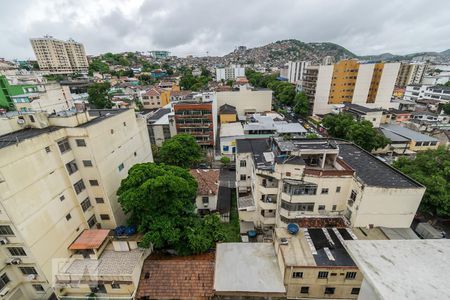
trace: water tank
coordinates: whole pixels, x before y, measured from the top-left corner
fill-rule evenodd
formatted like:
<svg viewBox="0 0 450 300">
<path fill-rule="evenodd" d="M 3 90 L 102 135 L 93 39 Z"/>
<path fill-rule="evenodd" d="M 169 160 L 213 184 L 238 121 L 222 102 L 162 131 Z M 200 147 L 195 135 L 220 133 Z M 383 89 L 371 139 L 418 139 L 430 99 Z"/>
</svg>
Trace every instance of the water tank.
<svg viewBox="0 0 450 300">
<path fill-rule="evenodd" d="M 291 223 L 289 225 L 288 223 L 287 229 L 289 233 L 293 235 L 297 234 L 299 230 L 299 226 L 297 224 Z"/>
</svg>

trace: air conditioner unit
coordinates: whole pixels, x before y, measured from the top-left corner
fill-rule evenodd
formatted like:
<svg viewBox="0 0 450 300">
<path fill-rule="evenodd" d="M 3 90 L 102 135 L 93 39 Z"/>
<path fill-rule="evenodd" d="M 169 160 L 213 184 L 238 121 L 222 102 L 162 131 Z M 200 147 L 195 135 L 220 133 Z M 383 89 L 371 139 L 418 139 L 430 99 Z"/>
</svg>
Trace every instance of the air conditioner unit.
<svg viewBox="0 0 450 300">
<path fill-rule="evenodd" d="M 204 203 L 204 205 L 203 203 L 204 207 L 208 207 L 208 203 Z"/>
<path fill-rule="evenodd" d="M 21 259 L 19 258 L 10 258 L 6 260 L 6 264 L 11 265 L 18 265 L 22 263 Z"/>
<path fill-rule="evenodd" d="M 29 274 L 25 276 L 26 280 L 30 281 L 35 280 L 37 275 L 35 274 Z"/>
<path fill-rule="evenodd" d="M 8 239 L 5 237 L 1 237 L 0 240 L 0 245 L 4 245 L 9 243 Z"/>
<path fill-rule="evenodd" d="M 10 289 L 6 287 L 4 288 L 0 291 L 0 296 L 2 296 L 2 297 L 7 295 Z"/>
</svg>

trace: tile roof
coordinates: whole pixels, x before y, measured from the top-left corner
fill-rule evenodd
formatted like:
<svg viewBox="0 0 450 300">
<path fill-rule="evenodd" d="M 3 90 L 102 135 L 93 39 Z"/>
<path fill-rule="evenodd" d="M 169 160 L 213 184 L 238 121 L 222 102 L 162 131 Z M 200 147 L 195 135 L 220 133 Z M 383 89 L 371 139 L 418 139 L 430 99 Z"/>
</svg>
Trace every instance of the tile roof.
<svg viewBox="0 0 450 300">
<path fill-rule="evenodd" d="M 213 296 L 214 270 L 214 254 L 208 253 L 204 254 L 182 257 L 165 257 L 152 254 L 144 263 L 137 293 L 137 298 L 147 297 L 151 299 L 208 299 Z"/>
<path fill-rule="evenodd" d="M 196 180 L 198 184 L 197 195 L 217 195 L 219 186 L 219 179 L 220 169 L 190 169 L 190 173 Z"/>
<path fill-rule="evenodd" d="M 149 90 L 144 93 L 144 95 L 151 96 L 158 96 L 162 93 L 158 90 L 159 89 L 153 88 Z"/>
<path fill-rule="evenodd" d="M 343 228 L 347 227 L 343 218 L 339 217 L 301 217 L 291 221 L 291 223 L 295 223 L 299 225 L 299 227 L 304 228 L 319 228 L 332 227 Z"/>
<path fill-rule="evenodd" d="M 69 247 L 70 250 L 97 249 L 103 244 L 103 243 L 109 234 L 110 230 L 104 229 L 91 229 L 89 230 L 84 230 L 78 237 Z"/>
</svg>

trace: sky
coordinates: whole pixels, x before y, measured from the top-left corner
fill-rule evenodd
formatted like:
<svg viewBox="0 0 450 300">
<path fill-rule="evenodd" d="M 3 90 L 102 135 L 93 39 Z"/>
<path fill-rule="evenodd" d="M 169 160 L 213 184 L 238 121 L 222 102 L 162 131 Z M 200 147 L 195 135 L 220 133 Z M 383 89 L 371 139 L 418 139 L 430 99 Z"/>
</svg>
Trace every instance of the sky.
<svg viewBox="0 0 450 300">
<path fill-rule="evenodd" d="M 0 56 L 9 59 L 35 59 L 29 39 L 47 34 L 62 40 L 72 38 L 84 44 L 87 54 L 92 55 L 108 52 L 167 50 L 178 56 L 224 55 L 232 51 L 239 45 L 250 47 L 261 46 L 277 40 L 296 39 L 306 42 L 333 42 L 341 45 L 358 55 L 380 54 L 385 53 L 404 54 L 423 51 L 442 51 L 450 48 L 450 0 L 257 0 L 61 0 L 0 0 Z"/>
</svg>

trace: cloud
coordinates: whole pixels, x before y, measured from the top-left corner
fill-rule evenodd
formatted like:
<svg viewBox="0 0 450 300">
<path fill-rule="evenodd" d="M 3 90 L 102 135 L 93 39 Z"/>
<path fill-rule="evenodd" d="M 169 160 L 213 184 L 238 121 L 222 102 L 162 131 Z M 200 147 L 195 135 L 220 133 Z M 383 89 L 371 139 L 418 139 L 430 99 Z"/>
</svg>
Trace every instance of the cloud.
<svg viewBox="0 0 450 300">
<path fill-rule="evenodd" d="M 163 1 L 147 0 L 23 0 L 19 1 L 4 1 L 0 15 L 2 43 L 0 43 L 0 57 L 13 58 L 34 58 L 29 38 L 49 34 L 61 39 L 73 38 L 83 43 L 89 54 L 126 51 L 146 51 L 154 49 L 166 49 L 177 55 L 183 56 L 188 54 L 201 55 L 222 55 L 232 51 L 237 45 L 258 46 L 281 39 L 293 38 L 308 42 L 315 41 L 328 41 L 337 43 L 360 55 L 388 52 L 400 54 L 422 51 L 440 51 L 450 48 L 450 23 L 445 21 L 450 10 L 450 1 L 436 0 L 431 4 L 420 0 L 411 0 L 406 3 L 402 0 L 363 1 L 357 0 L 249 0 L 245 1 L 231 0 L 167 0 Z"/>
</svg>

